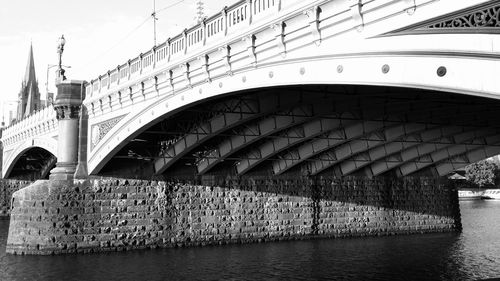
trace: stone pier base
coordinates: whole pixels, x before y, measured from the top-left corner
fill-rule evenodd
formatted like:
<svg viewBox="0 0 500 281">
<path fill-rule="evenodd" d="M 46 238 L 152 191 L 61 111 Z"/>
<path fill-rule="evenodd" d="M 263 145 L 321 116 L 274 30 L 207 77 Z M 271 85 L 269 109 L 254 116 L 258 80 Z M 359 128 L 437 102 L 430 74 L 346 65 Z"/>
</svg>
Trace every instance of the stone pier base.
<svg viewBox="0 0 500 281">
<path fill-rule="evenodd" d="M 18 180 L 6 179 L 0 179 L 0 219 L 4 218 L 8 219 L 10 215 L 11 203 L 12 196 L 14 192 L 31 184 L 33 181 Z"/>
<path fill-rule="evenodd" d="M 407 178 L 398 180 L 354 178 L 333 179 L 248 179 L 228 180 L 209 186 L 150 181 L 106 179 L 63 181 L 39 181 L 14 193 L 7 247 L 8 254 L 59 254 L 63 253 L 111 251 L 148 248 L 301 239 L 313 237 L 348 237 L 457 231 L 461 230 L 457 192 L 430 178 Z"/>
</svg>

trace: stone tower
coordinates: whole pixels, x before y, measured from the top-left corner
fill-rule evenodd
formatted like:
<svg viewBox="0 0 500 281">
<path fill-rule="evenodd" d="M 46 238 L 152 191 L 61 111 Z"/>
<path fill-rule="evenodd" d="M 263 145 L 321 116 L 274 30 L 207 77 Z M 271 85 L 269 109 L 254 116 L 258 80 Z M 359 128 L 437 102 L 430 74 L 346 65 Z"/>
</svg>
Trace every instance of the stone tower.
<svg viewBox="0 0 500 281">
<path fill-rule="evenodd" d="M 39 92 L 38 83 L 36 79 L 32 45 L 30 45 L 30 49 L 29 54 L 28 61 L 24 78 L 22 82 L 21 89 L 19 93 L 18 100 L 17 120 L 19 121 L 34 112 L 41 109 L 41 105 L 40 94 Z"/>
</svg>

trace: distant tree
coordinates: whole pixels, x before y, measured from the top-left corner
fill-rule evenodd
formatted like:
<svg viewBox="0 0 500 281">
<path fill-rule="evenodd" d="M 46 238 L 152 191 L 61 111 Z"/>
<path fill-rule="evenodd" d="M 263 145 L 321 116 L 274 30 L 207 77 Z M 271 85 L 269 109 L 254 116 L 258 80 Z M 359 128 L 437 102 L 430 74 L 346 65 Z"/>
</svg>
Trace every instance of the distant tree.
<svg viewBox="0 0 500 281">
<path fill-rule="evenodd" d="M 499 171 L 499 167 L 494 161 L 483 160 L 466 166 L 465 171 L 465 176 L 467 180 L 479 186 L 480 187 L 491 186 L 495 184 L 495 179 L 497 175 L 498 177 Z"/>
</svg>

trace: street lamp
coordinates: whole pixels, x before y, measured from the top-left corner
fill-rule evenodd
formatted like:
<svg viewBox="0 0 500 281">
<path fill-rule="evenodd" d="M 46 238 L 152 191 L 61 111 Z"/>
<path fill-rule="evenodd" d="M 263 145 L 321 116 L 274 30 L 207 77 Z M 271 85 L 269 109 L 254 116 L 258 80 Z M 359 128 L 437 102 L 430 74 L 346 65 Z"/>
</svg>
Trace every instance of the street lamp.
<svg viewBox="0 0 500 281">
<path fill-rule="evenodd" d="M 49 90 L 48 86 L 49 76 L 49 70 L 52 68 L 57 66 L 58 67 L 61 69 L 62 68 L 71 68 L 71 66 L 69 66 L 58 64 L 49 64 L 47 65 L 46 76 L 46 84 L 45 82 L 46 90 L 46 106 L 47 106 L 52 103 L 49 99 Z M 61 73 L 59 69 L 57 74 Z"/>
<path fill-rule="evenodd" d="M 58 78 L 61 82 L 62 81 L 66 80 L 66 77 L 64 75 L 65 70 L 62 67 L 62 54 L 64 50 L 64 46 L 66 42 L 64 35 L 60 35 L 62 36 L 58 39 L 58 47 L 57 52 L 59 55 L 58 74 Z"/>
</svg>

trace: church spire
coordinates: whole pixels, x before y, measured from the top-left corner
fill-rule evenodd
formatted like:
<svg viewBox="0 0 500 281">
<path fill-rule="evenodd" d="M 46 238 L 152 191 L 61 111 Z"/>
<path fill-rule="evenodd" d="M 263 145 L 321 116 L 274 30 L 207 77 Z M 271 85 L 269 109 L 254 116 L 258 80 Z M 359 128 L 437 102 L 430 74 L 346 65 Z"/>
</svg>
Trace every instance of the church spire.
<svg viewBox="0 0 500 281">
<path fill-rule="evenodd" d="M 17 120 L 20 120 L 29 115 L 35 111 L 39 110 L 41 105 L 40 95 L 38 87 L 38 83 L 36 79 L 35 68 L 32 43 L 30 47 L 26 69 L 26 70 L 19 95 L 18 105 Z"/>
<path fill-rule="evenodd" d="M 36 81 L 35 67 L 34 63 L 33 48 L 31 43 L 30 46 L 28 61 L 25 74 L 24 81 L 22 82 L 28 83 L 28 81 Z"/>
</svg>

